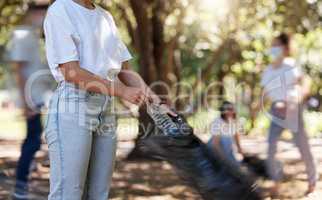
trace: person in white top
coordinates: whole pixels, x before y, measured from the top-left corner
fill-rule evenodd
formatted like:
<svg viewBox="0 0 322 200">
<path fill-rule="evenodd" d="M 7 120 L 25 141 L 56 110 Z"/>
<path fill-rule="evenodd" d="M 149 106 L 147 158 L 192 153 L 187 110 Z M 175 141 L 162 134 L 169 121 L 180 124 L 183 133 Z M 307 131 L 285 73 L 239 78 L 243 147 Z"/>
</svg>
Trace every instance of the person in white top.
<svg viewBox="0 0 322 200">
<path fill-rule="evenodd" d="M 237 121 L 236 116 L 236 112 L 233 104 L 225 100 L 220 108 L 221 115 L 212 122 L 211 127 L 211 132 L 212 136 L 208 143 L 208 147 L 212 150 L 215 155 L 216 156 L 225 161 L 229 161 L 232 164 L 239 166 L 239 161 L 235 158 L 234 144 L 236 145 L 238 152 L 242 155 L 244 155 L 243 151 L 240 144 L 240 134 L 244 132 L 242 125 Z"/>
<path fill-rule="evenodd" d="M 115 96 L 138 105 L 147 101 L 160 102 L 160 100 L 147 86 L 139 75 L 133 71 L 125 70 L 128 66 L 127 61 L 132 58 L 128 50 L 120 38 L 116 25 L 111 14 L 89 0 L 56 0 L 48 10 L 44 25 L 47 57 L 51 72 L 59 85 L 51 100 L 45 134 L 49 148 L 50 162 L 50 189 L 49 200 L 78 200 L 83 199 L 104 200 L 108 199 L 109 190 L 115 156 L 116 144 L 116 137 L 115 133 L 116 127 L 115 119 L 111 112 L 111 96 Z"/>
<path fill-rule="evenodd" d="M 305 164 L 309 184 L 307 193 L 312 193 L 315 187 L 317 178 L 316 170 L 313 158 L 308 141 L 307 134 L 304 127 L 303 114 L 303 105 L 310 92 L 310 81 L 308 77 L 303 74 L 294 59 L 290 58 L 290 38 L 287 34 L 283 33 L 273 40 L 272 46 L 269 52 L 272 60 L 271 64 L 266 68 L 262 75 L 261 85 L 264 91 L 263 100 L 268 99 L 272 104 L 270 115 L 271 119 L 271 125 L 269 130 L 268 143 L 269 143 L 267 164 L 269 173 L 271 177 L 276 183 L 272 190 L 273 193 L 277 194 L 279 185 L 278 182 L 282 180 L 282 175 L 278 169 L 277 161 L 275 160 L 275 156 L 277 149 L 277 142 L 283 130 L 288 129 L 292 131 L 295 142 L 300 151 L 303 160 Z"/>
<path fill-rule="evenodd" d="M 41 108 L 45 103 L 45 94 L 50 91 L 50 85 L 53 81 L 48 75 L 48 66 L 42 61 L 41 54 L 41 33 L 42 25 L 48 5 L 34 4 L 28 4 L 28 9 L 20 24 L 14 28 L 11 39 L 8 45 L 8 59 L 13 70 L 16 83 L 19 94 L 18 103 L 19 107 L 21 107 L 26 121 L 26 136 L 21 147 L 21 154 L 17 164 L 15 188 L 12 195 L 14 199 L 27 199 L 29 195 L 28 192 L 29 173 L 36 153 L 41 147 L 41 135 L 43 130 L 42 121 Z"/>
</svg>

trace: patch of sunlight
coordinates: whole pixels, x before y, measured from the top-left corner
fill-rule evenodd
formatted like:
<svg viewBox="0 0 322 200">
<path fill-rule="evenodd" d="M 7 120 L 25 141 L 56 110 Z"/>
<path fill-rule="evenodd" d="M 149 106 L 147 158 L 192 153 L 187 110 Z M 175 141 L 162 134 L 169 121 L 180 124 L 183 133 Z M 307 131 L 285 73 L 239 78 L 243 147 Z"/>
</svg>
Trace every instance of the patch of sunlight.
<svg viewBox="0 0 322 200">
<path fill-rule="evenodd" d="M 7 139 L 11 140 L 12 139 L 22 139 L 25 135 L 26 126 L 25 121 L 21 114 L 21 110 L 5 109 L 0 109 L 0 139 Z"/>
</svg>

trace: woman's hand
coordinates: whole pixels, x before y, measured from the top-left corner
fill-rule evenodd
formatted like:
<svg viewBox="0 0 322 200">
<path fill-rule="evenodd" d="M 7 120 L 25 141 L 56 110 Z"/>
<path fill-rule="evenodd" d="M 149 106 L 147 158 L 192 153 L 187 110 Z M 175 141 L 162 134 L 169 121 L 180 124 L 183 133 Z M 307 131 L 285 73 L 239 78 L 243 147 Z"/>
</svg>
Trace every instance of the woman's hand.
<svg viewBox="0 0 322 200">
<path fill-rule="evenodd" d="M 167 104 L 162 104 L 160 105 L 161 111 L 162 113 L 166 113 L 174 117 L 175 117 L 178 115 L 174 112 L 173 112 Z"/>
<path fill-rule="evenodd" d="M 134 87 L 129 87 L 125 86 L 122 90 L 123 91 L 119 91 L 119 97 L 134 104 L 139 105 L 141 104 L 147 100 L 147 96 L 145 92 L 142 89 Z"/>
<path fill-rule="evenodd" d="M 245 156 L 245 154 L 242 149 L 238 149 L 238 153 L 243 156 Z"/>
<path fill-rule="evenodd" d="M 171 102 L 172 101 L 168 100 L 166 102 L 161 100 L 158 95 L 157 95 L 149 88 L 147 88 L 147 95 L 148 101 L 147 103 L 159 104 L 161 109 L 162 114 L 163 113 L 166 113 L 174 117 L 178 116 L 177 115 L 176 113 L 172 111 L 170 107 L 171 107 Z"/>
</svg>

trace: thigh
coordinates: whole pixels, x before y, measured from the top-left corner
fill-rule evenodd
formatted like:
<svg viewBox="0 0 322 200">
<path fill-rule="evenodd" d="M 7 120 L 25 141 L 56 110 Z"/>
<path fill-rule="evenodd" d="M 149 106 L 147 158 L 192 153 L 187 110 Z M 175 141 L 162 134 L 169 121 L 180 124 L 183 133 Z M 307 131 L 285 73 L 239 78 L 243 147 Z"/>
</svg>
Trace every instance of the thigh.
<svg viewBox="0 0 322 200">
<path fill-rule="evenodd" d="M 65 175 L 66 179 L 73 178 L 77 179 L 85 177 L 87 172 L 88 164 L 92 146 L 92 133 L 90 128 L 86 127 L 86 123 L 84 124 L 81 120 L 86 117 L 84 112 L 80 111 L 72 112 L 64 111 L 58 113 L 57 123 L 58 127 L 57 133 L 59 142 L 63 157 L 63 164 L 66 171 Z M 71 101 L 67 103 L 72 104 Z"/>
<path fill-rule="evenodd" d="M 63 198 L 68 199 L 80 199 L 84 188 L 92 144 L 92 137 L 91 130 L 87 128 L 79 119 L 87 117 L 83 111 L 85 104 L 86 103 L 76 99 L 72 100 L 65 97 L 63 94 L 59 93 L 54 95 L 51 103 L 47 120 L 45 137 L 48 144 L 51 170 L 50 176 L 50 194 L 49 199 Z"/>
<path fill-rule="evenodd" d="M 268 135 L 268 142 L 270 147 L 272 146 L 276 146 L 276 144 L 281 135 L 282 131 L 283 133 L 284 128 L 283 128 L 279 125 L 277 124 L 273 121 L 271 121 L 271 122 Z"/>
<path fill-rule="evenodd" d="M 107 199 L 110 185 L 114 168 L 115 156 L 116 152 L 117 138 L 115 133 L 116 131 L 116 121 L 115 116 L 107 114 L 102 119 L 102 123 L 93 138 L 93 142 L 92 151 L 90 162 L 90 170 L 88 180 L 87 180 L 89 185 L 88 192 L 89 199 Z"/>
</svg>

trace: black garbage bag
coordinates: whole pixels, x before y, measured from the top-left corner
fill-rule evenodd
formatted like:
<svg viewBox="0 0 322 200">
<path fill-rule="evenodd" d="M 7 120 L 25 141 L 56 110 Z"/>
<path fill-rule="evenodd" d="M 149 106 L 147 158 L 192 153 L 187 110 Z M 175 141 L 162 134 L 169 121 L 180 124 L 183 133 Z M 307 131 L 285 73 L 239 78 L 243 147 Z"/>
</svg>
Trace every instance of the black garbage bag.
<svg viewBox="0 0 322 200">
<path fill-rule="evenodd" d="M 248 171 L 254 175 L 254 176 L 259 177 L 265 179 L 271 179 L 266 163 L 267 161 L 258 157 L 257 155 L 245 155 L 242 161 L 242 164 L 247 167 Z M 282 176 L 284 176 L 283 166 L 281 162 L 277 161 L 275 161 L 276 163 L 276 167 L 281 175 Z"/>
<path fill-rule="evenodd" d="M 270 179 L 270 178 L 266 165 L 266 161 L 262 159 L 255 155 L 245 155 L 242 161 L 242 165 L 243 163 L 249 170 L 250 171 L 255 175 L 261 177 L 265 179 Z"/>
<path fill-rule="evenodd" d="M 148 109 L 149 114 L 155 124 L 156 128 L 138 143 L 140 149 L 148 155 L 168 162 L 174 167 L 178 175 L 189 185 L 199 192 L 203 199 L 208 200 L 256 200 L 261 198 L 258 188 L 254 180 L 230 163 L 217 159 L 200 139 L 193 134 L 193 130 L 182 116 L 172 117 L 166 114 L 162 114 L 159 107 L 155 105 L 150 105 Z"/>
</svg>

